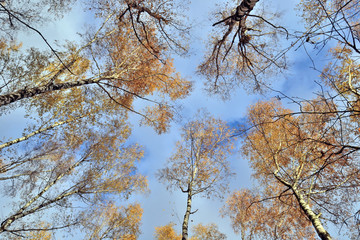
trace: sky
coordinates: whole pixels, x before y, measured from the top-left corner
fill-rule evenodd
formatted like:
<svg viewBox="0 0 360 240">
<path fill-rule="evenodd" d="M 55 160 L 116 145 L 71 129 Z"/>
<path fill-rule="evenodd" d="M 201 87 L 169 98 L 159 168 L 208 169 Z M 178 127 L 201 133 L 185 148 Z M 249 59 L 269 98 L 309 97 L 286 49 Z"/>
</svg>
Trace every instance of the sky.
<svg viewBox="0 0 360 240">
<path fill-rule="evenodd" d="M 212 23 L 209 19 L 209 14 L 216 9 L 216 4 L 221 4 L 217 0 L 194 0 L 189 6 L 189 14 L 191 21 L 194 25 L 190 46 L 191 56 L 184 58 L 175 55 L 175 66 L 182 76 L 189 78 L 194 82 L 194 90 L 189 97 L 181 101 L 183 118 L 173 123 L 169 132 L 161 135 L 156 134 L 152 128 L 138 125 L 139 116 L 130 115 L 130 122 L 134 122 L 132 132 L 131 141 L 137 142 L 144 147 L 145 156 L 139 166 L 139 171 L 148 177 L 150 193 L 143 195 L 134 195 L 128 200 L 140 202 L 144 210 L 142 221 L 140 240 L 146 240 L 153 239 L 155 227 L 162 226 L 172 222 L 176 224 L 176 230 L 180 233 L 181 225 L 186 206 L 186 195 L 179 191 L 169 192 L 156 178 L 156 172 L 163 166 L 174 150 L 176 141 L 180 139 L 180 126 L 194 115 L 201 108 L 205 108 L 214 116 L 229 122 L 236 122 L 244 119 L 248 106 L 261 99 L 267 99 L 278 94 L 270 91 L 264 95 L 251 94 L 240 88 L 235 90 L 231 100 L 223 101 L 219 98 L 207 94 L 203 89 L 203 77 L 197 74 L 197 65 L 201 62 L 205 49 L 205 42 L 210 33 Z M 290 52 L 289 57 L 292 62 L 288 74 L 278 76 L 276 79 L 272 79 L 273 88 L 284 92 L 290 96 L 299 96 L 306 98 L 313 96 L 315 83 L 318 73 L 310 68 L 311 64 L 305 53 L 300 48 L 297 52 Z M 220 217 L 219 209 L 225 204 L 226 194 L 223 199 L 207 199 L 195 197 L 193 201 L 193 210 L 199 209 L 197 213 L 190 216 L 190 227 L 199 224 L 217 223 L 220 231 L 226 234 L 230 240 L 239 238 L 232 230 L 229 219 Z M 48 40 L 50 44 L 55 44 L 56 40 L 78 39 L 77 31 L 83 28 L 83 24 L 92 20 L 76 6 L 72 11 L 65 15 L 63 19 L 55 23 L 43 26 L 39 29 Z M 240 154 L 236 153 L 229 158 L 233 170 L 236 174 L 230 185 L 230 192 L 242 188 L 250 188 L 253 183 L 251 172 L 246 161 Z M 21 109 L 1 117 L 0 122 L 0 132 L 3 137 L 21 136 L 20 125 L 26 125 Z M 275 8 L 284 13 L 287 23 L 290 27 L 297 28 L 300 23 L 298 17 L 293 13 L 294 1 L 281 0 L 276 2 Z M 33 45 L 42 48 L 47 48 L 39 36 L 33 33 L 21 35 L 25 47 Z M 320 53 L 317 58 L 325 58 Z"/>
</svg>

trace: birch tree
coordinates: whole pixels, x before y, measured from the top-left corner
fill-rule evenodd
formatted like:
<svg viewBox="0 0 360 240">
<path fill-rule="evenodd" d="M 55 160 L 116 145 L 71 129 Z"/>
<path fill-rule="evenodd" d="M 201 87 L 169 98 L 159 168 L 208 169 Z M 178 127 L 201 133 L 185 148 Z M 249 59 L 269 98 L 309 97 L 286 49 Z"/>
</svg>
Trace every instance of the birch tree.
<svg viewBox="0 0 360 240">
<path fill-rule="evenodd" d="M 328 114 L 322 114 L 326 112 L 333 112 L 336 118 L 336 105 L 326 104 L 321 98 L 310 102 L 304 108 L 304 112 L 313 112 L 309 114 L 292 115 L 290 110 L 283 108 L 276 100 L 269 102 L 260 102 L 251 107 L 248 114 L 250 130 L 246 135 L 243 152 L 249 161 L 254 172 L 253 176 L 260 184 L 261 194 L 246 205 L 249 210 L 245 217 L 257 208 L 263 209 L 265 205 L 274 216 L 286 209 L 286 219 L 291 219 L 295 216 L 305 218 L 302 220 L 289 220 L 283 223 L 285 227 L 292 224 L 300 224 L 304 226 L 311 224 L 318 237 L 322 239 L 332 239 L 326 224 L 330 223 L 341 226 L 345 221 L 348 225 L 350 234 L 354 229 L 355 222 L 351 221 L 357 201 L 359 170 L 356 158 L 357 150 L 344 147 L 346 139 L 342 138 L 340 132 Z M 259 217 L 255 217 L 253 224 L 257 225 L 259 221 L 264 221 Z M 291 232 L 289 227 L 288 232 L 297 236 L 295 232 Z M 241 227 L 250 230 L 245 225 Z M 235 213 L 241 211 L 234 209 Z"/>
<path fill-rule="evenodd" d="M 182 224 L 182 239 L 188 239 L 188 232 L 190 215 L 195 213 L 198 210 L 192 211 L 192 201 L 195 195 L 200 195 L 208 198 L 217 197 L 224 197 L 224 194 L 227 190 L 229 181 L 232 174 L 228 160 L 232 150 L 235 138 L 231 138 L 232 134 L 232 130 L 221 120 L 204 114 L 198 116 L 195 120 L 188 123 L 182 128 L 182 139 L 176 145 L 176 151 L 168 161 L 167 166 L 158 172 L 158 179 L 165 184 L 169 190 L 179 189 L 187 195 L 186 209 Z"/>
<path fill-rule="evenodd" d="M 146 190 L 147 184 L 145 177 L 137 173 L 136 166 L 143 154 L 139 146 L 126 144 L 126 140 L 129 136 L 130 130 L 123 121 L 114 120 L 112 124 L 97 126 L 101 129 L 84 132 L 86 136 L 78 136 L 76 132 L 72 132 L 62 135 L 62 138 L 56 138 L 57 142 L 51 141 L 34 149 L 19 151 L 7 151 L 2 154 L 1 168 L 7 170 L 2 173 L 2 186 L 3 192 L 11 196 L 15 204 L 1 219 L 0 232 L 1 236 L 20 236 L 30 231 L 37 232 L 43 231 L 51 233 L 65 229 L 70 233 L 74 229 L 81 226 L 85 229 L 90 225 L 90 219 L 100 218 L 108 211 L 115 216 L 108 217 L 110 232 L 104 227 L 95 227 L 90 230 L 97 232 L 96 228 L 102 228 L 102 235 L 110 236 L 125 233 L 137 236 L 139 232 L 138 226 L 141 215 L 141 208 L 137 206 L 130 206 L 125 218 L 129 223 L 121 219 L 122 207 L 110 203 L 116 199 L 126 199 L 134 192 L 142 192 Z M 47 225 L 41 226 L 39 219 L 47 219 Z M 124 228 L 134 228 L 125 232 Z M 130 221 L 133 216 L 134 222 Z M 20 160 L 15 160 L 17 156 Z"/>
</svg>

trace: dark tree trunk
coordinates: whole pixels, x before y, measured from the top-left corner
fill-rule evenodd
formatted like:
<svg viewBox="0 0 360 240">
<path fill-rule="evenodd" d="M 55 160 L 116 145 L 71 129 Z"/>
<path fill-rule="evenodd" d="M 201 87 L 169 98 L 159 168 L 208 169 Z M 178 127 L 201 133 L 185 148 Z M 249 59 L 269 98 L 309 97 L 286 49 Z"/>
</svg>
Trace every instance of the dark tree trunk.
<svg viewBox="0 0 360 240">
<path fill-rule="evenodd" d="M 80 80 L 72 82 L 64 83 L 53 83 L 42 86 L 30 88 L 24 88 L 20 90 L 8 94 L 2 95 L 0 97 L 0 107 L 17 101 L 23 99 L 32 97 L 41 94 L 49 92 L 58 90 L 62 90 L 71 88 L 84 85 L 91 84 L 99 82 L 99 79 L 83 79 L 85 80 Z"/>
<path fill-rule="evenodd" d="M 239 6 L 236 9 L 235 17 L 237 21 L 240 21 L 243 16 L 251 11 L 259 0 L 243 0 Z"/>
<path fill-rule="evenodd" d="M 182 240 L 187 240 L 188 238 L 188 227 L 189 217 L 191 213 L 192 196 L 192 192 L 190 186 L 189 186 L 187 202 L 187 206 L 182 226 Z"/>
</svg>

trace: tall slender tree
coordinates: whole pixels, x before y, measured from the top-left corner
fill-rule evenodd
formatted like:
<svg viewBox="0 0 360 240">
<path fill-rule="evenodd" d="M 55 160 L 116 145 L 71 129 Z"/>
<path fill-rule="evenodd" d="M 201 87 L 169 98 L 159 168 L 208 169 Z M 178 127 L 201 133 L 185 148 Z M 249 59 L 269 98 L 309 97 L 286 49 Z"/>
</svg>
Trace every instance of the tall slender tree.
<svg viewBox="0 0 360 240">
<path fill-rule="evenodd" d="M 192 211 L 192 201 L 194 196 L 201 195 L 208 198 L 215 197 L 224 197 L 224 194 L 227 190 L 230 178 L 233 174 L 230 168 L 230 165 L 227 159 L 230 155 L 234 145 L 234 138 L 231 138 L 233 132 L 226 123 L 220 120 L 203 113 L 198 116 L 195 120 L 188 123 L 182 128 L 182 140 L 177 142 L 176 151 L 168 161 L 167 166 L 158 172 L 158 179 L 166 185 L 169 190 L 179 189 L 187 195 L 186 209 L 182 225 L 182 240 L 188 239 L 189 217 L 197 211 Z"/>
<path fill-rule="evenodd" d="M 288 228 L 283 234 L 292 234 L 306 238 L 307 236 L 290 231 L 298 224 L 305 226 L 311 224 L 319 237 L 323 239 L 332 239 L 326 227 L 327 223 L 340 224 L 346 222 L 349 226 L 357 223 L 349 221 L 354 214 L 360 185 L 358 180 L 360 172 L 356 158 L 357 149 L 349 149 L 344 147 L 346 139 L 342 137 L 340 132 L 329 114 L 322 114 L 326 112 L 333 112 L 333 116 L 336 117 L 336 105 L 330 105 L 322 99 L 317 99 L 308 103 L 303 110 L 313 114 L 292 115 L 290 110 L 282 108 L 276 100 L 269 102 L 260 102 L 251 107 L 248 114 L 250 130 L 246 135 L 243 152 L 250 162 L 254 172 L 253 176 L 257 179 L 261 187 L 261 196 L 254 196 L 251 201 L 237 198 L 236 196 L 246 198 L 245 194 L 233 195 L 229 208 L 235 212 L 227 211 L 233 217 L 235 227 L 242 218 L 234 218 L 238 214 L 246 217 L 258 208 L 267 211 L 281 219 L 287 219 L 283 227 Z M 250 224 L 255 225 L 265 220 L 256 215 L 249 218 L 241 227 L 243 232 L 248 231 L 252 232 L 251 227 L 246 222 L 251 219 Z M 237 203 L 233 202 L 236 198 L 243 202 L 247 203 L 246 210 L 236 209 Z M 284 209 L 288 210 L 285 216 L 279 215 Z M 273 230 L 279 230 L 273 225 Z M 292 219 L 302 217 L 305 219 Z M 353 228 L 349 227 L 351 234 Z"/>
</svg>

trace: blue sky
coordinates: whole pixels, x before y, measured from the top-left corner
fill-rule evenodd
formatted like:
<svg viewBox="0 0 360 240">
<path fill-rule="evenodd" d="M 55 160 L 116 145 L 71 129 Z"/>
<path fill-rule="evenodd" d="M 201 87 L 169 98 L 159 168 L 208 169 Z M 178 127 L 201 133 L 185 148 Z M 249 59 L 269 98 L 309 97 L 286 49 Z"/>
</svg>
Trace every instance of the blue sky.
<svg viewBox="0 0 360 240">
<path fill-rule="evenodd" d="M 192 30 L 191 50 L 192 56 L 185 58 L 175 56 L 175 66 L 182 75 L 191 79 L 195 84 L 194 90 L 190 96 L 180 102 L 183 108 L 181 113 L 183 117 L 180 121 L 173 123 L 169 133 L 158 135 L 151 128 L 138 125 L 140 117 L 131 115 L 130 120 L 133 124 L 133 132 L 131 140 L 143 145 L 145 150 L 145 156 L 139 167 L 139 171 L 148 177 L 150 193 L 145 195 L 136 195 L 131 197 L 130 201 L 139 201 L 144 209 L 142 224 L 142 234 L 139 239 L 144 240 L 152 239 L 156 226 L 161 226 L 173 222 L 177 224 L 176 229 L 180 234 L 181 225 L 186 205 L 186 195 L 179 191 L 171 193 L 166 190 L 164 185 L 158 183 L 154 173 L 163 166 L 174 150 L 175 142 L 180 139 L 179 129 L 183 123 L 194 115 L 199 108 L 205 108 L 213 115 L 229 122 L 241 121 L 245 116 L 247 107 L 258 100 L 279 95 L 270 92 L 265 95 L 250 95 L 242 89 L 236 89 L 231 99 L 224 102 L 219 98 L 207 95 L 203 88 L 203 77 L 196 74 L 197 66 L 201 61 L 205 50 L 205 42 L 210 33 L 212 23 L 209 19 L 209 13 L 215 10 L 219 1 L 196 0 L 189 7 L 189 16 L 194 25 L 194 30 Z M 284 92 L 290 96 L 300 96 L 306 98 L 312 97 L 318 73 L 310 68 L 311 63 L 303 50 L 299 48 L 298 52 L 289 52 L 289 58 L 292 63 L 288 74 L 281 75 L 272 80 L 274 88 Z M 197 213 L 191 216 L 190 228 L 199 223 L 205 224 L 210 223 L 215 223 L 219 226 L 219 230 L 227 235 L 229 239 L 240 238 L 233 233 L 229 219 L 220 217 L 219 210 L 224 204 L 226 200 L 211 200 L 195 197 L 193 203 L 193 210 L 200 209 Z M 40 30 L 51 44 L 55 44 L 55 40 L 64 39 L 79 40 L 77 33 L 89 19 L 83 12 L 78 12 L 78 6 L 59 22 L 43 26 Z M 251 173 L 246 161 L 238 153 L 229 159 L 236 175 L 231 183 L 231 191 L 244 187 L 251 187 L 252 181 L 250 177 Z M 20 109 L 0 118 L 0 131 L 2 136 L 13 137 L 22 135 L 20 126 L 26 124 L 23 120 L 23 113 Z M 287 24 L 294 29 L 301 24 L 293 11 L 294 1 L 280 0 L 274 8 L 284 12 Z M 46 48 L 40 37 L 32 33 L 20 36 L 25 46 L 36 46 L 42 48 Z M 318 58 L 326 58 L 321 53 Z"/>
</svg>

